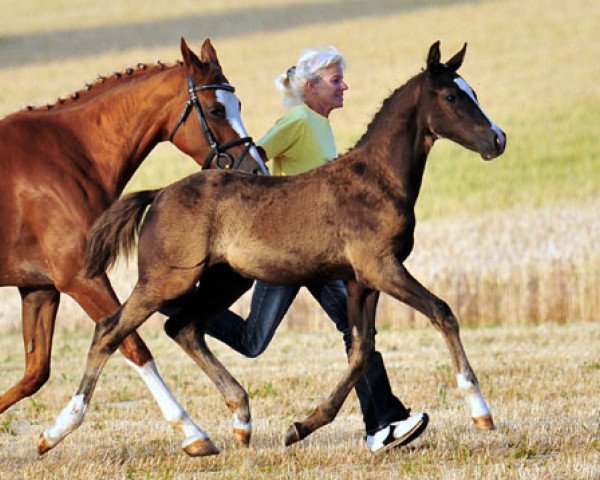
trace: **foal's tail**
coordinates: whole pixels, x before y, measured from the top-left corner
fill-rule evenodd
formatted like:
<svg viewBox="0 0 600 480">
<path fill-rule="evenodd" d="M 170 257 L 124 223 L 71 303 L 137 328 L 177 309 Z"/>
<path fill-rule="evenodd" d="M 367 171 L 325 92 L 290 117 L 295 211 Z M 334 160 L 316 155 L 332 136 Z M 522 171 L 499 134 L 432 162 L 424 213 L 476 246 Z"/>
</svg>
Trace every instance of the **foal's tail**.
<svg viewBox="0 0 600 480">
<path fill-rule="evenodd" d="M 121 249 L 128 255 L 133 248 L 146 208 L 154 200 L 160 189 L 135 192 L 127 195 L 118 200 L 107 210 L 102 214 L 91 229 L 85 253 L 85 271 L 88 278 L 99 276 L 115 263 Z"/>
</svg>

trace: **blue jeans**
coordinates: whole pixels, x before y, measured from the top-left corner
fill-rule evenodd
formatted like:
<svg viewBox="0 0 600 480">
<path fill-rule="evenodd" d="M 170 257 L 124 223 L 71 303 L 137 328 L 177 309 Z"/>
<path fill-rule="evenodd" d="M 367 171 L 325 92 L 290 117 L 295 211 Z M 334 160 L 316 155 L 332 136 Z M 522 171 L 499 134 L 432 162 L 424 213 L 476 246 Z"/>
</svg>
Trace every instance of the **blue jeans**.
<svg viewBox="0 0 600 480">
<path fill-rule="evenodd" d="M 256 281 L 252 297 L 250 313 L 246 321 L 227 309 L 213 318 L 208 322 L 206 333 L 228 345 L 246 357 L 255 358 L 263 352 L 271 341 L 277 329 L 299 291 L 300 286 L 282 286 Z M 354 387 L 359 399 L 367 434 L 372 434 L 392 422 L 405 419 L 409 416 L 409 412 L 397 397 L 392 392 L 381 354 L 375 351 L 369 363 L 367 373 Z M 347 293 L 344 283 L 339 280 L 332 280 L 325 283 L 307 285 L 308 290 L 323 308 L 335 325 L 338 331 L 342 332 L 347 354 L 351 346 L 351 335 L 347 315 Z"/>
</svg>

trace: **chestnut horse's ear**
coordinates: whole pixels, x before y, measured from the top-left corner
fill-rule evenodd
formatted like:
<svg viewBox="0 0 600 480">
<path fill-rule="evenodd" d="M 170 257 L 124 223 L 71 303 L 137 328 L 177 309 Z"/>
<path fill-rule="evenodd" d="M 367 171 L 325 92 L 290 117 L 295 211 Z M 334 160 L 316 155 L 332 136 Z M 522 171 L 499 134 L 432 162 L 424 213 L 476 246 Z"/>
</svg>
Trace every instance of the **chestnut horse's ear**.
<svg viewBox="0 0 600 480">
<path fill-rule="evenodd" d="M 184 38 L 182 36 L 180 46 L 183 60 L 185 65 L 191 73 L 194 67 L 198 68 L 201 67 L 201 63 L 196 55 L 188 46 Z"/>
<path fill-rule="evenodd" d="M 464 43 L 464 44 L 461 50 L 454 55 L 451 59 L 446 62 L 446 65 L 455 72 L 457 71 L 462 64 L 466 51 L 467 43 Z"/>
<path fill-rule="evenodd" d="M 439 66 L 441 57 L 440 50 L 440 42 L 439 40 L 431 45 L 427 58 L 427 70 L 432 71 L 436 69 Z"/>
<path fill-rule="evenodd" d="M 213 63 L 220 66 L 219 61 L 217 57 L 216 51 L 213 46 L 209 38 L 206 38 L 201 48 L 201 52 L 200 57 L 203 62 Z"/>
</svg>

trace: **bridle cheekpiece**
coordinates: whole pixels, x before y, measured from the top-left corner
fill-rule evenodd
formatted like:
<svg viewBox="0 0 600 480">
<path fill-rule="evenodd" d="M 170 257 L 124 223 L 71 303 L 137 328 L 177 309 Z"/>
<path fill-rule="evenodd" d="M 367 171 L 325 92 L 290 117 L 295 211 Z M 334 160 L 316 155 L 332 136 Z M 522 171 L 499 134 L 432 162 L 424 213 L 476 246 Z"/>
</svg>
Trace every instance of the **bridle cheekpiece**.
<svg viewBox="0 0 600 480">
<path fill-rule="evenodd" d="M 208 90 L 222 90 L 230 92 L 235 92 L 234 87 L 226 83 L 217 83 L 198 86 L 194 85 L 193 76 L 188 74 L 188 87 L 189 99 L 186 103 L 182 112 L 169 137 L 169 141 L 173 141 L 175 135 L 180 126 L 185 122 L 191 111 L 194 107 L 200 125 L 206 139 L 210 147 L 210 150 L 202 165 L 202 169 L 210 168 L 211 161 L 216 158 L 216 164 L 218 168 L 225 169 L 237 169 L 250 150 L 255 145 L 251 137 L 245 137 L 221 144 L 217 141 L 214 135 L 210 129 L 196 92 Z M 236 162 L 232 155 L 227 151 L 232 148 L 243 144 L 248 144 L 241 155 Z M 262 160 L 255 160 L 263 174 L 268 174 L 268 171 Z"/>
</svg>

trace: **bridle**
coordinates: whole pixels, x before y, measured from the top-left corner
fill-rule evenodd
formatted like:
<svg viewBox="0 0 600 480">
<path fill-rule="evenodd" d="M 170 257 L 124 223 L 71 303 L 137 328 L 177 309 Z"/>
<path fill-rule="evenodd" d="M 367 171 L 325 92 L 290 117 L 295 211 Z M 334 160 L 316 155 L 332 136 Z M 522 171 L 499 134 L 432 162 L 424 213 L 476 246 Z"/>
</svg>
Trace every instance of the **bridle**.
<svg viewBox="0 0 600 480">
<path fill-rule="evenodd" d="M 193 108 L 195 108 L 198 120 L 205 137 L 210 147 L 210 150 L 202 165 L 202 169 L 210 168 L 211 161 L 216 158 L 216 164 L 219 169 L 237 169 L 241 164 L 248 153 L 255 145 L 251 137 L 244 137 L 226 143 L 220 144 L 216 139 L 209 127 L 205 115 L 198 98 L 196 92 L 208 90 L 223 90 L 231 92 L 235 91 L 234 87 L 225 83 L 208 84 L 200 86 L 194 85 L 193 75 L 188 75 L 188 85 L 189 99 L 186 103 L 182 112 L 168 139 L 172 142 L 176 133 L 179 128 L 186 120 Z M 236 162 L 232 155 L 227 151 L 232 148 L 243 144 L 248 144 Z M 262 160 L 255 159 L 262 173 L 268 175 L 268 171 Z"/>
</svg>

